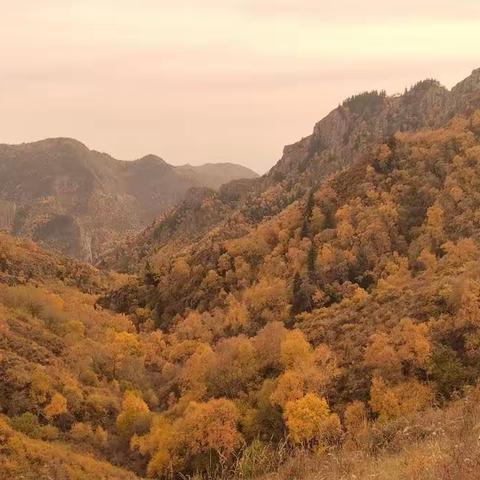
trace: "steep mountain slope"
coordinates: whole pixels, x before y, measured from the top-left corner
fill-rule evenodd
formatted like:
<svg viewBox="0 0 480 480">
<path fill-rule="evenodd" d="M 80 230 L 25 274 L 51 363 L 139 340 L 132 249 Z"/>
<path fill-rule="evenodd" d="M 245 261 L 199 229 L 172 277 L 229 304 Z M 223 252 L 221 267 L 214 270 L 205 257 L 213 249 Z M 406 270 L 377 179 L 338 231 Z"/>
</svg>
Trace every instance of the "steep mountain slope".
<svg viewBox="0 0 480 480">
<path fill-rule="evenodd" d="M 187 242 L 175 256 L 166 243 L 150 257 L 141 278 L 102 298 L 100 304 L 132 315 L 140 329 L 160 328 L 171 347 L 164 350 L 170 362 L 163 393 L 168 428 L 183 428 L 192 401 L 207 407 L 214 399 L 227 398 L 238 407 L 239 430 L 247 444 L 257 439 L 280 441 L 286 434 L 289 444 L 317 451 L 332 451 L 354 462 L 360 454 L 371 463 L 357 466 L 371 472 L 376 457 L 418 441 L 418 448 L 425 451 L 420 439 L 435 439 L 427 424 L 419 423 L 419 411 L 433 415 L 432 405 L 445 405 L 479 381 L 480 250 L 480 109 L 468 116 L 454 118 L 442 128 L 395 134 L 385 143 L 370 145 L 363 158 L 327 179 L 275 215 L 256 223 L 235 221 L 216 226 L 191 246 Z M 150 472 L 162 473 L 167 466 L 155 463 L 155 455 L 165 454 L 174 463 L 185 445 L 170 438 L 156 445 L 160 427 L 154 426 L 139 444 L 150 458 Z M 468 413 L 457 412 L 451 435 L 471 441 L 474 429 L 467 420 Z M 455 468 L 453 457 L 423 457 L 422 462 L 434 472 Z M 175 468 L 189 473 L 193 460 L 183 457 Z M 473 480 L 476 463 L 457 469 Z M 412 465 L 417 479 L 450 478 L 429 476 Z M 449 439 L 442 438 L 437 447 L 447 456 Z M 464 449 L 479 451 L 475 446 L 465 442 Z M 408 469 L 394 478 L 409 478 Z M 414 454 L 405 450 L 407 461 Z"/>
<path fill-rule="evenodd" d="M 193 245 L 176 254 L 152 256 L 141 277 L 107 293 L 113 280 L 93 268 L 47 253 L 30 243 L 2 237 L 0 292 L 0 404 L 5 417 L 0 420 L 0 434 L 8 440 L 2 451 L 8 462 L 0 463 L 0 473 L 36 472 L 47 454 L 63 459 L 73 449 L 70 469 L 98 469 L 116 478 L 106 461 L 154 478 L 201 472 L 212 478 L 254 478 L 279 467 L 281 478 L 315 478 L 326 470 L 334 478 L 344 478 L 345 468 L 359 479 L 375 473 L 381 478 L 451 478 L 441 472 L 461 472 L 464 479 L 474 479 L 478 467 L 477 422 L 479 390 L 472 387 L 479 379 L 480 209 L 480 114 L 480 110 L 467 117 L 456 117 L 441 129 L 395 134 L 388 144 L 371 145 L 368 156 L 322 182 L 314 191 L 258 225 L 233 223 L 207 232 Z M 208 189 L 201 195 L 207 213 L 215 201 Z M 187 202 L 178 226 L 189 227 Z M 49 461 L 45 473 L 61 467 Z M 166 247 L 170 233 L 159 234 Z M 18 445 L 32 453 L 21 456 Z M 473 461 L 460 461 L 466 451 Z M 128 314 L 112 313 L 102 305 Z"/>
<path fill-rule="evenodd" d="M 274 179 L 285 178 L 297 183 L 300 177 L 303 182 L 311 182 L 351 163 L 357 159 L 369 144 L 381 141 L 398 131 L 411 131 L 423 128 L 435 128 L 443 125 L 456 114 L 468 114 L 480 106 L 480 68 L 473 71 L 470 76 L 456 85 L 450 91 L 434 80 L 426 80 L 419 82 L 403 94 L 390 97 L 383 92 L 372 91 L 350 97 L 340 106 L 315 125 L 313 133 L 296 144 L 286 147 L 282 159 L 273 167 L 268 176 Z"/>
<path fill-rule="evenodd" d="M 230 225 L 247 224 L 255 225 L 263 219 L 276 214 L 294 201 L 301 198 L 328 176 L 360 160 L 372 145 L 385 141 L 398 131 L 414 131 L 424 128 L 435 128 L 443 125 L 456 115 L 471 114 L 476 108 L 480 108 L 480 69 L 475 69 L 472 74 L 449 91 L 434 80 L 426 80 L 418 83 L 402 95 L 387 97 L 384 92 L 367 92 L 350 98 L 315 125 L 313 134 L 285 148 L 282 158 L 267 174 L 259 178 L 234 181 L 224 184 L 217 193 L 212 192 L 211 197 L 216 204 L 215 226 L 220 227 L 224 221 Z M 211 203 L 205 204 L 199 196 L 196 206 L 190 201 L 168 211 L 139 236 L 130 238 L 104 256 L 98 265 L 123 271 L 131 271 L 144 264 L 146 258 L 156 252 L 160 257 L 162 253 L 170 254 L 171 243 L 156 235 L 160 231 L 167 231 L 175 240 L 175 248 L 196 242 L 205 229 L 213 228 L 211 216 L 206 224 L 200 220 L 194 223 L 198 228 L 195 234 L 185 231 L 185 223 L 178 221 L 185 209 L 201 214 L 203 208 L 210 208 Z M 126 262 L 126 251 L 135 261 Z"/>
<path fill-rule="evenodd" d="M 202 167 L 173 167 L 158 157 L 150 155 L 133 162 L 119 161 L 107 155 L 90 150 L 81 143 L 71 139 L 57 138 L 18 146 L 0 145 L 0 228 L 16 235 L 28 237 L 71 256 L 91 261 L 125 234 L 138 231 L 181 199 L 190 187 L 207 185 L 218 188 L 221 181 L 255 176 L 249 169 L 232 165 L 210 165 Z"/>
<path fill-rule="evenodd" d="M 115 413 L 120 407 L 122 395 L 113 385 L 98 378 L 91 368 L 93 362 L 108 362 L 103 345 L 116 344 L 118 337 L 134 330 L 134 326 L 126 317 L 102 311 L 94 306 L 97 295 L 113 285 L 120 285 L 122 279 L 96 270 L 91 266 L 43 250 L 28 240 L 20 240 L 1 233 L 0 241 L 0 478 L 73 479 L 100 478 L 107 480 L 132 479 L 139 478 L 133 473 L 111 465 L 108 461 L 118 463 L 110 449 L 118 440 L 108 434 L 115 422 Z M 118 376 L 123 368 L 114 357 L 109 357 L 117 366 Z"/>
<path fill-rule="evenodd" d="M 127 471 L 95 458 L 90 454 L 81 454 L 66 446 L 29 437 L 13 429 L 4 419 L 0 417 L 0 437 L 2 441 L 0 448 L 0 474 L 2 478 L 17 479 L 26 479 L 49 480 L 55 478 L 73 480 L 79 480 L 93 478 L 105 480 L 138 480 L 139 478 L 131 472 Z"/>
<path fill-rule="evenodd" d="M 151 478 L 195 477 L 212 479 L 269 478 L 380 478 L 400 480 L 476 480 L 480 464 L 478 438 L 480 380 L 480 109 L 476 109 L 480 79 L 474 75 L 461 88 L 453 112 L 445 113 L 442 125 L 389 134 L 358 146 L 344 147 L 351 157 L 328 174 L 309 177 L 322 153 L 296 159 L 280 179 L 274 171 L 261 179 L 232 182 L 215 192 L 205 188 L 190 191 L 186 199 L 129 244 L 123 255 L 143 266 L 136 277 L 113 276 L 45 252 L 29 243 L 0 238 L 9 246 L 0 253 L 0 375 L 0 434 L 10 440 L 0 474 L 26 458 L 27 467 L 20 472 L 34 472 L 39 463 L 22 454 L 23 448 L 59 448 L 63 459 L 68 449 L 95 457 L 99 468 L 107 469 L 106 461 Z M 67 276 L 58 276 L 69 264 Z"/>
</svg>

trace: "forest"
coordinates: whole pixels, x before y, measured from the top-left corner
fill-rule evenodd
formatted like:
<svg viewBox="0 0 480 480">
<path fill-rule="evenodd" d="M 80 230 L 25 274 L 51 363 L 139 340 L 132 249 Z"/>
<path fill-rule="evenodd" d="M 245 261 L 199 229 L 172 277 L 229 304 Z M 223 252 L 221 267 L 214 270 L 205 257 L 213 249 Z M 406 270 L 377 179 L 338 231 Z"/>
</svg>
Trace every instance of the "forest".
<svg viewBox="0 0 480 480">
<path fill-rule="evenodd" d="M 219 214 L 216 195 L 202 195 L 196 216 L 208 224 L 192 242 L 177 240 L 156 249 L 148 248 L 137 272 L 117 273 L 97 269 L 2 233 L 0 241 L 0 478 L 127 479 L 143 478 L 240 479 L 477 479 L 480 468 L 480 388 L 477 383 L 480 373 L 480 109 L 448 120 L 444 126 L 395 133 L 381 142 L 372 142 L 357 161 L 307 185 L 284 180 L 250 196 L 240 209 L 229 206 Z M 361 109 L 369 96 L 345 102 Z M 385 101 L 383 93 L 374 95 L 375 103 Z M 255 218 L 248 214 L 253 211 L 267 212 Z"/>
</svg>

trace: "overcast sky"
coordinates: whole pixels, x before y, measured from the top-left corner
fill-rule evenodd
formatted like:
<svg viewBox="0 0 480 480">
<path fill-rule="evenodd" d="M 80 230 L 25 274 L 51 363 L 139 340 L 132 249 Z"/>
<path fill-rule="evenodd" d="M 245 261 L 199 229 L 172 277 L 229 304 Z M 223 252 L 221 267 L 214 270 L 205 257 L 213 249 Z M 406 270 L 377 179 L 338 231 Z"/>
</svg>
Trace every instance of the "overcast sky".
<svg viewBox="0 0 480 480">
<path fill-rule="evenodd" d="M 368 89 L 384 89 L 393 94 L 421 79 L 434 76 L 449 88 L 480 66 L 480 0 L 195 0 L 0 0 L 0 143 L 18 143 L 63 135 L 80 139 L 91 148 L 109 153 L 119 159 L 134 159 L 153 152 L 173 164 L 229 161 L 241 163 L 263 173 L 280 158 L 283 146 L 309 134 L 317 122 L 347 96 Z"/>
</svg>

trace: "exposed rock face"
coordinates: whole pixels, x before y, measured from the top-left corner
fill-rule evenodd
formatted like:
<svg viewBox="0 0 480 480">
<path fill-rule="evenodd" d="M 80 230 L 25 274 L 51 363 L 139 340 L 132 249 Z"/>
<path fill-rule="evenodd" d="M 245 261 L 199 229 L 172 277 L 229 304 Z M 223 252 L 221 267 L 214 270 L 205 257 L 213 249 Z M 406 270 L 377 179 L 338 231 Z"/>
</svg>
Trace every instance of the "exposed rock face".
<svg viewBox="0 0 480 480">
<path fill-rule="evenodd" d="M 220 186 L 219 181 L 236 179 L 243 175 L 253 177 L 255 173 L 245 168 L 232 165 L 197 167 L 188 167 L 188 175 L 183 167 L 173 167 L 160 158 L 152 155 L 130 162 L 116 160 L 108 155 L 90 150 L 84 144 L 72 139 L 58 138 L 22 145 L 0 145 L 0 229 L 21 236 L 25 236 L 74 257 L 91 262 L 126 234 L 139 231 L 154 219 L 182 199 L 189 188 L 208 184 L 216 188 Z"/>
<path fill-rule="evenodd" d="M 434 128 L 440 126 L 457 114 L 467 114 L 480 106 L 480 69 L 475 69 L 469 77 L 458 84 L 450 91 L 434 80 L 421 81 L 402 95 L 389 97 L 382 92 L 370 92 L 355 96 L 350 98 L 315 125 L 313 133 L 295 144 L 285 147 L 283 156 L 268 174 L 270 181 L 296 178 L 306 171 L 314 181 L 353 162 L 365 151 L 365 147 L 373 142 L 381 141 L 398 131 L 410 131 L 422 128 Z"/>
<path fill-rule="evenodd" d="M 14 224 L 16 212 L 16 203 L 8 201 L 0 200 L 0 230 L 11 231 Z"/>
</svg>

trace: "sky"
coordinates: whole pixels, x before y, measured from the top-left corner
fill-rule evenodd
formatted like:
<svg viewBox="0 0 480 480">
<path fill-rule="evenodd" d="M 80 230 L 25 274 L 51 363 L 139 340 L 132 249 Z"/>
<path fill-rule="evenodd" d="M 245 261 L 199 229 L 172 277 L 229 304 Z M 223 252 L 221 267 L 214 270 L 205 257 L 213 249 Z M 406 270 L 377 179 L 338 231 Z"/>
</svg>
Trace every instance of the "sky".
<svg viewBox="0 0 480 480">
<path fill-rule="evenodd" d="M 60 136 L 77 138 L 91 148 L 108 153 L 119 159 L 132 160 L 153 152 L 173 164 L 217 162 L 238 162 L 263 174 L 281 157 L 283 146 L 310 134 L 315 123 L 350 95 L 372 89 L 384 89 L 392 95 L 424 78 L 435 78 L 449 88 L 480 66 L 480 0 L 145 0 L 0 0 L 0 143 L 19 143 Z"/>
</svg>

